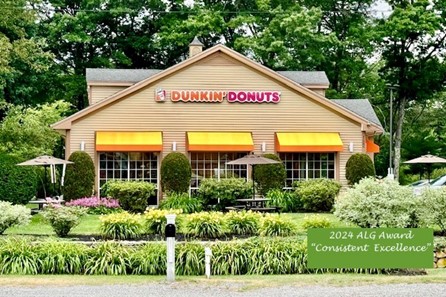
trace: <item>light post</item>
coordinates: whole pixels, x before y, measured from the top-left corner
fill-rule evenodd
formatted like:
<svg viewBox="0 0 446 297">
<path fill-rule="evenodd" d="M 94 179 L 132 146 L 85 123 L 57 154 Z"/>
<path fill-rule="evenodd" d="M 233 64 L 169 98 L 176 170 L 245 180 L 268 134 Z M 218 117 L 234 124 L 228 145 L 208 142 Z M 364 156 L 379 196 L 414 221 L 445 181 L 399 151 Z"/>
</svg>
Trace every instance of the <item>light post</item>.
<svg viewBox="0 0 446 297">
<path fill-rule="evenodd" d="M 389 144 L 389 159 L 388 178 L 393 180 L 394 178 L 393 157 L 393 91 L 397 89 L 400 86 L 396 84 L 387 84 L 388 89 L 389 87 L 390 93 L 390 115 L 389 120 L 390 118 L 389 134 L 390 132 L 389 139 L 390 137 Z"/>
</svg>

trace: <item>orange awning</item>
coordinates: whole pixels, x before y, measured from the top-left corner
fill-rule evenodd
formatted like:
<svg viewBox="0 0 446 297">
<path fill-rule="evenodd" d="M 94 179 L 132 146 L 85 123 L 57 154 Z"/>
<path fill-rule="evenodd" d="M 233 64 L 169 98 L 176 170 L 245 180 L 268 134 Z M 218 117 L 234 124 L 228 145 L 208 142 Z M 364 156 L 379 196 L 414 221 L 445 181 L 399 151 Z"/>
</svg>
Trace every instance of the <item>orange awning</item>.
<svg viewBox="0 0 446 297">
<path fill-rule="evenodd" d="M 96 133 L 96 151 L 112 151 L 116 152 L 123 151 L 127 152 L 130 151 L 136 152 L 151 151 L 162 151 L 162 132 L 119 132 L 105 131 L 101 131 Z"/>
<path fill-rule="evenodd" d="M 373 153 L 379 153 L 380 151 L 380 147 L 376 144 L 372 141 L 374 140 L 366 140 L 366 152 Z"/>
<path fill-rule="evenodd" d="M 330 132 L 326 133 L 316 132 L 281 132 L 276 134 L 276 151 L 279 152 L 335 152 L 343 150 L 343 144 L 341 139 L 339 133 L 334 133 Z"/>
<path fill-rule="evenodd" d="M 238 151 L 242 151 L 246 152 L 254 150 L 254 146 L 252 136 L 250 132 L 187 132 L 187 147 L 188 151 L 216 151 L 220 152 L 225 151 L 230 151 L 234 152 Z"/>
</svg>

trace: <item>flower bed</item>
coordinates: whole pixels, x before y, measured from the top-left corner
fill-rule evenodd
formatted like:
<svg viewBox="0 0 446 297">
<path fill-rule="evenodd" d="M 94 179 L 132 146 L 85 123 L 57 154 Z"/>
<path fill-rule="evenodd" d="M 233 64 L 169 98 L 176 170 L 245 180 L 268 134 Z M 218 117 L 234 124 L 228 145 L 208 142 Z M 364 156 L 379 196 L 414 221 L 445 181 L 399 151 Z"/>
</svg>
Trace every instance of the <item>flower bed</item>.
<svg viewBox="0 0 446 297">
<path fill-rule="evenodd" d="M 85 197 L 83 198 L 77 199 L 66 203 L 66 206 L 76 206 L 80 207 L 87 208 L 89 214 L 107 214 L 115 212 L 120 210 L 119 200 L 110 198 L 92 197 Z"/>
</svg>

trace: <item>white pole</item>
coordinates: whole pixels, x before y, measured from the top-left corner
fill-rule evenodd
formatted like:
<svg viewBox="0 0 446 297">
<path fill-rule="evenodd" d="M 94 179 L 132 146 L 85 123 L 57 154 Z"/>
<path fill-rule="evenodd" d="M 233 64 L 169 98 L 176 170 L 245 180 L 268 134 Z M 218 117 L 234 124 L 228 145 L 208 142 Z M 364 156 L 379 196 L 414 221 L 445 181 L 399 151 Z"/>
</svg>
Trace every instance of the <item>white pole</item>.
<svg viewBox="0 0 446 297">
<path fill-rule="evenodd" d="M 61 186 L 64 186 L 64 180 L 66 169 L 66 164 L 63 164 L 62 174 L 61 179 Z"/>
<path fill-rule="evenodd" d="M 212 252 L 210 248 L 209 247 L 205 247 L 205 274 L 207 278 L 210 278 L 211 272 L 211 260 Z"/>
<path fill-rule="evenodd" d="M 167 252 L 167 272 L 166 270 L 167 277 L 167 281 L 171 282 L 175 281 L 175 236 L 176 232 L 175 221 L 176 215 L 174 214 L 168 214 L 167 216 L 166 214 L 167 223 L 165 231 L 166 236 Z"/>
</svg>

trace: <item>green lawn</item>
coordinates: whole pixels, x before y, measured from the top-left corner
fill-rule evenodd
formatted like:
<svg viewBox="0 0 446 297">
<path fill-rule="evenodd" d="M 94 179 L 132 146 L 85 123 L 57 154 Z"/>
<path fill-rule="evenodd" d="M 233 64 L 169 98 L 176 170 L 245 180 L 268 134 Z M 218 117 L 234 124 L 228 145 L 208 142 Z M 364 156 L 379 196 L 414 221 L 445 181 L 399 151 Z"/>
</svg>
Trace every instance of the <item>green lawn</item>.
<svg viewBox="0 0 446 297">
<path fill-rule="evenodd" d="M 6 234 L 40 235 L 55 235 L 50 225 L 45 222 L 40 213 L 32 216 L 32 219 L 29 225 L 16 227 L 7 229 Z M 87 215 L 81 218 L 81 223 L 69 233 L 73 235 L 99 235 L 100 224 L 99 215 Z M 305 217 L 314 214 L 312 213 L 287 213 L 280 215 L 286 217 L 295 222 L 300 232 L 303 232 L 302 224 Z M 348 227 L 348 225 L 338 220 L 333 214 L 327 213 L 321 213 L 317 215 L 325 217 L 331 221 L 334 227 Z"/>
<path fill-rule="evenodd" d="M 43 220 L 41 214 L 32 215 L 32 219 L 29 225 L 10 228 L 6 230 L 5 234 L 12 234 L 35 235 L 55 235 L 55 234 L 50 225 Z M 99 215 L 85 215 L 81 220 L 80 224 L 71 231 L 70 234 L 85 235 L 98 235 L 100 226 Z"/>
</svg>

